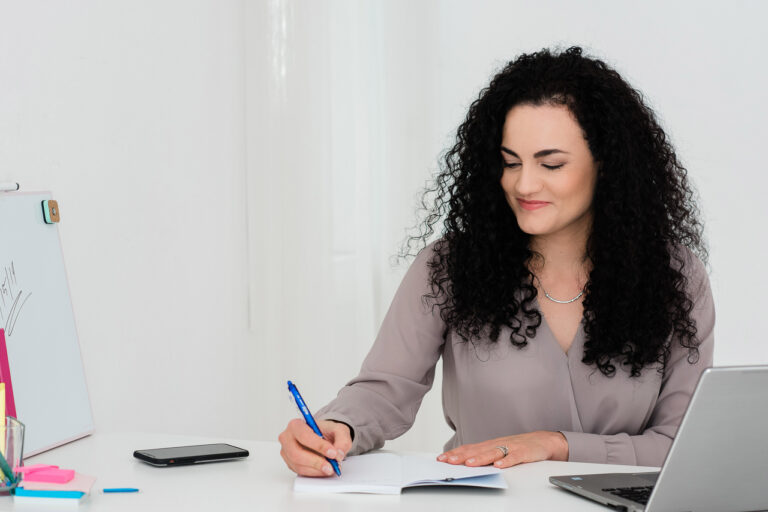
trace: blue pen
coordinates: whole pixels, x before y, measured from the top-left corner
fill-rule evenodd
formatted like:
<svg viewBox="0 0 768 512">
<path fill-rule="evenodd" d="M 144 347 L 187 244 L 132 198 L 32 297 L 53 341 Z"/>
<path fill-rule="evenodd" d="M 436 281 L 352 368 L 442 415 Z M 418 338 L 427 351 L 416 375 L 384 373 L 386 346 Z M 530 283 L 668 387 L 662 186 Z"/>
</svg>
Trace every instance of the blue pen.
<svg viewBox="0 0 768 512">
<path fill-rule="evenodd" d="M 324 439 L 324 438 L 320 430 L 310 412 L 297 388 L 291 381 L 287 381 L 288 389 L 292 396 L 299 410 L 307 423 L 317 435 Z M 341 476 L 340 468 L 337 460 L 326 458 L 329 462 L 338 476 Z"/>
<path fill-rule="evenodd" d="M 139 489 L 135 488 L 104 488 L 103 491 L 105 493 L 124 493 L 139 492 Z"/>
</svg>

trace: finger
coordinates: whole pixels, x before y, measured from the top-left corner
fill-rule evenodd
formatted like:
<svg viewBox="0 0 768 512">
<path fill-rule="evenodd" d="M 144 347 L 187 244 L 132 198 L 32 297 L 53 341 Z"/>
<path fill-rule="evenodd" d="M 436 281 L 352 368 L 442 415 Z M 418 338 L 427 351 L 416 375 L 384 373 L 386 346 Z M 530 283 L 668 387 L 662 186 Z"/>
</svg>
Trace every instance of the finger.
<svg viewBox="0 0 768 512">
<path fill-rule="evenodd" d="M 507 456 L 493 463 L 495 467 L 504 468 L 510 467 L 524 463 L 538 461 L 543 459 L 532 454 L 530 450 L 525 447 L 512 445 L 509 448 Z"/>
<path fill-rule="evenodd" d="M 524 460 L 520 458 L 517 454 L 511 454 L 511 453 L 505 457 L 494 462 L 493 465 L 498 468 L 506 468 L 514 466 L 520 464 L 524 462 Z"/>
<path fill-rule="evenodd" d="M 476 454 L 466 459 L 465 465 L 470 466 L 483 466 L 491 464 L 504 457 L 501 449 L 495 447 L 490 449 L 485 449 Z"/>
<path fill-rule="evenodd" d="M 314 452 L 299 444 L 292 431 L 297 425 L 290 425 L 287 429 L 280 434 L 278 438 L 281 444 L 281 449 L 280 454 L 289 469 L 295 473 L 304 476 L 329 476 L 333 473 L 333 469 L 324 458 Z M 305 463 L 309 460 L 309 464 Z M 327 473 L 330 469 L 331 473 Z"/>
<path fill-rule="evenodd" d="M 281 433 L 278 438 L 280 442 L 281 446 L 280 454 L 288 468 L 295 473 L 298 473 L 288 453 L 287 448 L 295 445 L 295 441 L 292 435 L 286 430 Z"/>
<path fill-rule="evenodd" d="M 293 465 L 291 461 L 287 456 L 284 449 L 281 449 L 280 454 L 288 468 L 296 474 L 296 470 Z"/>
<path fill-rule="evenodd" d="M 315 468 L 311 466 L 298 466 L 296 473 L 301 476 L 310 477 L 321 477 L 323 478 L 335 475 L 332 469 L 330 474 L 320 471 Z"/>
<path fill-rule="evenodd" d="M 285 454 L 283 458 L 289 460 L 289 465 L 295 469 L 298 474 L 307 475 L 312 472 L 316 476 L 329 476 L 334 474 L 334 470 L 326 458 L 312 451 L 308 450 L 297 443 L 293 447 L 289 446 L 284 449 Z M 307 468 L 313 468 L 315 471 L 308 471 Z"/>
<path fill-rule="evenodd" d="M 287 455 L 284 450 L 281 450 L 281 456 L 289 469 L 298 475 L 302 476 L 315 477 L 321 477 L 328 476 L 323 472 L 313 467 L 309 466 L 296 466 Z"/>
<path fill-rule="evenodd" d="M 281 455 L 286 464 L 292 471 L 298 475 L 302 476 L 311 477 L 323 477 L 328 476 L 323 472 L 313 467 L 309 466 L 295 466 L 285 452 L 285 450 L 281 450 Z"/>
<path fill-rule="evenodd" d="M 527 453 L 526 450 L 513 446 L 511 446 L 508 451 L 508 455 L 494 462 L 494 466 L 500 468 L 505 468 L 514 466 L 526 462 L 531 462 L 535 460 L 542 460 L 540 459 L 531 459 L 530 457 L 526 457 Z"/>
<path fill-rule="evenodd" d="M 478 448 L 474 445 L 463 445 L 463 446 L 456 448 L 438 456 L 438 461 L 445 462 L 452 464 L 463 464 L 470 457 L 478 453 Z"/>
<path fill-rule="evenodd" d="M 293 434 L 297 442 L 305 447 L 330 458 L 335 458 L 337 455 L 336 450 L 332 444 L 318 435 L 307 425 L 300 420 L 296 419 L 289 422 L 289 428 Z"/>
<path fill-rule="evenodd" d="M 336 458 L 340 463 L 352 447 L 352 441 L 349 427 L 343 423 L 331 422 L 333 424 L 329 430 L 329 440 L 331 440 L 333 445 L 337 452 L 337 456 Z"/>
</svg>

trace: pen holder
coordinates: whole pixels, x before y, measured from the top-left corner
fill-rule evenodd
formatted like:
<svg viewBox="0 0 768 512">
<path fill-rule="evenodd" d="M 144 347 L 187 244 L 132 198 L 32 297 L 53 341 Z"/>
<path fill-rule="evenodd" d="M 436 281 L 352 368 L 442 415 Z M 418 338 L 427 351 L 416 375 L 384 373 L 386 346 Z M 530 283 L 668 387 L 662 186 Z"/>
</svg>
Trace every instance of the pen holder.
<svg viewBox="0 0 768 512">
<path fill-rule="evenodd" d="M 4 418 L 4 423 L 0 422 L 0 474 L 0 493 L 6 493 L 15 489 L 21 479 L 21 474 L 16 472 L 15 469 L 21 467 L 23 456 L 24 432 L 25 428 L 23 424 L 14 417 L 8 416 Z"/>
</svg>

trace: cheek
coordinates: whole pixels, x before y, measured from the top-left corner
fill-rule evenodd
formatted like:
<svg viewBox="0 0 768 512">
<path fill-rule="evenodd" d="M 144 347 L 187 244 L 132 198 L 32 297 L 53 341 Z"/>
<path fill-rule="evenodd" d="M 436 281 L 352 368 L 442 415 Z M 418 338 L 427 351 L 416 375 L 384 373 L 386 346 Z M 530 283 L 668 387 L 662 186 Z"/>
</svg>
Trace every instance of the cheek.
<svg viewBox="0 0 768 512">
<path fill-rule="evenodd" d="M 513 190 L 514 188 L 514 180 L 511 176 L 511 173 L 504 173 L 500 181 L 500 185 L 503 191 L 507 203 L 513 210 L 515 206 Z"/>
<path fill-rule="evenodd" d="M 588 208 L 591 204 L 594 191 L 594 178 L 588 173 L 583 173 L 568 180 L 560 184 L 558 194 L 561 198 L 567 199 L 570 204 L 576 209 L 582 210 Z"/>
<path fill-rule="evenodd" d="M 500 180 L 500 184 L 506 196 L 509 197 L 509 196 L 514 188 L 514 179 L 513 174 L 508 172 L 504 172 Z"/>
</svg>

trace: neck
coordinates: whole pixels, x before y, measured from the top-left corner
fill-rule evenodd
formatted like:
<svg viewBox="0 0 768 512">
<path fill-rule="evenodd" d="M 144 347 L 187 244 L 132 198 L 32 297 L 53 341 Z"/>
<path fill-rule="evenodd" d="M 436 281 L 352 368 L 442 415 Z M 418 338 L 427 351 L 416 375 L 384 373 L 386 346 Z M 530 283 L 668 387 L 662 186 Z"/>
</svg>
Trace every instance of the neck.
<svg viewBox="0 0 768 512">
<path fill-rule="evenodd" d="M 574 271 L 580 274 L 587 272 L 589 263 L 586 253 L 586 247 L 588 236 L 588 224 L 572 226 L 572 229 L 563 230 L 547 235 L 536 235 L 531 238 L 530 248 L 536 255 L 531 263 L 533 272 L 542 272 L 546 266 L 546 274 L 562 275 L 567 274 L 573 275 Z"/>
</svg>

